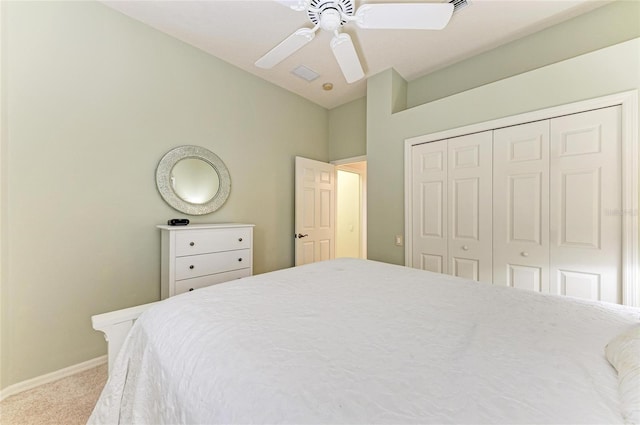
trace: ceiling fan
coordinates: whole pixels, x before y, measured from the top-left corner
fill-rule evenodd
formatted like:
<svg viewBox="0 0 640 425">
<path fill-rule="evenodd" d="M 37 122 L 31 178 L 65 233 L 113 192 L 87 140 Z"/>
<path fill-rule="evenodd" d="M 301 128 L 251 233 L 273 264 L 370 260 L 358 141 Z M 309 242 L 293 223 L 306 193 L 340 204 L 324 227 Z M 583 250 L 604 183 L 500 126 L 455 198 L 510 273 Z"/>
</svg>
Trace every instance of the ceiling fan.
<svg viewBox="0 0 640 425">
<path fill-rule="evenodd" d="M 330 46 L 348 84 L 364 78 L 364 72 L 350 35 L 340 32 L 340 27 L 351 22 L 364 29 L 425 29 L 438 30 L 444 28 L 451 18 L 454 8 L 453 3 L 384 3 L 364 4 L 354 11 L 354 0 L 274 0 L 296 11 L 305 11 L 313 24 L 313 28 L 300 28 L 255 62 L 256 67 L 270 69 L 311 41 L 319 29 L 334 33 Z"/>
</svg>

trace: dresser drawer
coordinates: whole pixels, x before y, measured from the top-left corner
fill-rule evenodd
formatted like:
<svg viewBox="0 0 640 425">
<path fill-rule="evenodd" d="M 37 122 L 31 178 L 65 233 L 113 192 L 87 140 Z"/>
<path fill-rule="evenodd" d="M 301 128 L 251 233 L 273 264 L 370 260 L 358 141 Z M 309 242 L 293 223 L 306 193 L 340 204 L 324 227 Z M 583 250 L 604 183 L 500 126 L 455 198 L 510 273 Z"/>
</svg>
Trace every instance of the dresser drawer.
<svg viewBox="0 0 640 425">
<path fill-rule="evenodd" d="M 243 249 L 247 249 L 251 247 L 251 228 L 227 228 L 225 229 L 211 229 L 189 230 L 178 232 L 175 239 L 175 251 L 177 257 L 192 255 L 223 251 Z"/>
<path fill-rule="evenodd" d="M 189 279 L 177 281 L 175 283 L 175 295 L 207 286 L 241 278 L 251 276 L 251 270 L 247 268 L 247 269 L 236 270 Z"/>
<path fill-rule="evenodd" d="M 165 298 L 194 289 L 235 279 L 253 275 L 253 224 L 229 223 L 220 223 L 216 224 L 191 224 L 187 226 L 177 226 L 161 225 L 157 226 L 161 231 L 161 299 Z"/>
<path fill-rule="evenodd" d="M 251 249 L 242 249 L 244 250 L 229 251 L 175 258 L 175 279 L 178 280 L 186 279 L 228 271 L 242 269 L 251 267 Z"/>
</svg>

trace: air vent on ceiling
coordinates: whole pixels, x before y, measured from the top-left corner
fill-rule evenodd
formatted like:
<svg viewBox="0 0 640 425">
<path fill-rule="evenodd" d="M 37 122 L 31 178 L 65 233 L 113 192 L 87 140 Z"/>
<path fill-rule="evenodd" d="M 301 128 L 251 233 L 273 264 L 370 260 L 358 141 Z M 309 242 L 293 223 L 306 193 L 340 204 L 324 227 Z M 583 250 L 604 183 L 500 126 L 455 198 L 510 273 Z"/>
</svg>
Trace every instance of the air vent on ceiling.
<svg viewBox="0 0 640 425">
<path fill-rule="evenodd" d="M 466 0 L 451 0 L 448 2 L 454 5 L 454 12 L 456 12 L 465 7 L 469 5 L 469 2 Z"/>
<path fill-rule="evenodd" d="M 291 72 L 295 75 L 309 82 L 313 81 L 314 80 L 319 77 L 319 74 L 307 67 L 303 65 L 300 65 L 292 70 Z"/>
</svg>

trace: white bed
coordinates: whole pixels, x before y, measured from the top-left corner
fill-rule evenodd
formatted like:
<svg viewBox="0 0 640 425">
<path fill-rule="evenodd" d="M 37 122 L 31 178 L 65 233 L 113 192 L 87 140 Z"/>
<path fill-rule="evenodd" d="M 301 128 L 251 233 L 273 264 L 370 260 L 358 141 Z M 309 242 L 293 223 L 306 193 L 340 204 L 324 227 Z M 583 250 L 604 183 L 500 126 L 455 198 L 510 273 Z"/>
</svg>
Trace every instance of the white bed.
<svg viewBox="0 0 640 425">
<path fill-rule="evenodd" d="M 288 269 L 204 288 L 157 303 L 142 314 L 133 327 L 110 373 L 110 378 L 88 423 L 93 424 L 165 424 L 264 423 L 326 424 L 375 423 L 610 424 L 625 423 L 616 370 L 605 358 L 605 346 L 616 336 L 638 328 L 640 310 L 494 286 L 398 266 L 364 260 L 340 259 Z"/>
</svg>

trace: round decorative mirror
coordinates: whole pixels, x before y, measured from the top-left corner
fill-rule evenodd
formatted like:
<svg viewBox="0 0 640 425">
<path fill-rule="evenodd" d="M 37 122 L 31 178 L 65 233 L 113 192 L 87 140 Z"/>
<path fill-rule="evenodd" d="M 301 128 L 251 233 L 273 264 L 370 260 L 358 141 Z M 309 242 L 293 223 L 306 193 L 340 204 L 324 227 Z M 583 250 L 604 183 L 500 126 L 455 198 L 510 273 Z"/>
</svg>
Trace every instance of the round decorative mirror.
<svg viewBox="0 0 640 425">
<path fill-rule="evenodd" d="M 173 149 L 165 154 L 160 161 L 156 171 L 156 181 L 158 190 L 165 201 L 173 208 L 183 213 L 193 215 L 201 215 L 210 213 L 220 208 L 228 198 L 231 186 L 230 176 L 227 168 L 220 158 L 212 152 L 199 146 L 185 145 Z"/>
</svg>

